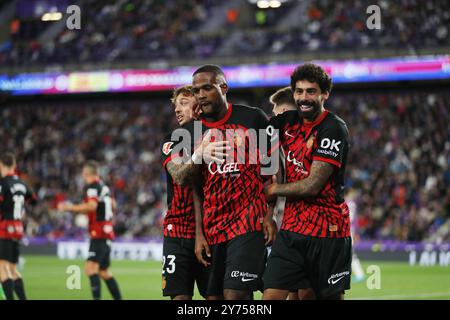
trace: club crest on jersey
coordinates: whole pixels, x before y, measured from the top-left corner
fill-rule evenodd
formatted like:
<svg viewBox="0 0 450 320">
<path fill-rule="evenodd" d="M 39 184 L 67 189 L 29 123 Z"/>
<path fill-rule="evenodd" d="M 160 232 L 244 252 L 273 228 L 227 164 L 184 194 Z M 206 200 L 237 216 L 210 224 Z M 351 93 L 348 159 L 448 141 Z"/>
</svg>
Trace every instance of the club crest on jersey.
<svg viewBox="0 0 450 320">
<path fill-rule="evenodd" d="M 310 136 L 307 141 L 306 146 L 309 149 L 311 149 L 314 143 L 315 137 L 314 133 L 313 135 Z"/>
<path fill-rule="evenodd" d="M 163 144 L 162 152 L 166 155 L 168 155 L 172 150 L 173 142 L 167 142 Z"/>
<path fill-rule="evenodd" d="M 233 141 L 234 143 L 237 147 L 241 146 L 243 142 L 243 138 L 239 135 L 236 133 L 235 132 L 233 136 Z"/>
</svg>

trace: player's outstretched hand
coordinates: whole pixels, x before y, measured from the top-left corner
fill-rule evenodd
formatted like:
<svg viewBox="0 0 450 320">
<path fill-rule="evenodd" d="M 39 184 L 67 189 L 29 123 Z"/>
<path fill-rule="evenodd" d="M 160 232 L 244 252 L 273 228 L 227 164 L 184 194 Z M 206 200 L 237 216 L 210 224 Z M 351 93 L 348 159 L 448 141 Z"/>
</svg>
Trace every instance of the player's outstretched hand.
<svg viewBox="0 0 450 320">
<path fill-rule="evenodd" d="M 199 262 L 206 267 L 207 267 L 211 264 L 210 262 L 211 254 L 210 249 L 205 238 L 203 234 L 198 234 L 196 235 L 195 244 L 195 254 Z"/>
<path fill-rule="evenodd" d="M 275 222 L 272 218 L 272 215 L 264 217 L 263 226 L 264 237 L 266 241 L 264 245 L 268 246 L 272 245 L 273 241 L 275 241 L 277 233 L 277 227 Z"/>
<path fill-rule="evenodd" d="M 194 164 L 198 162 L 194 158 L 197 158 L 201 156 L 203 160 L 207 163 L 214 162 L 220 163 L 224 163 L 227 151 L 231 149 L 230 142 L 226 140 L 222 141 L 211 142 L 211 130 L 209 130 L 204 137 L 199 147 L 195 150 L 193 160 L 194 160 Z"/>
</svg>

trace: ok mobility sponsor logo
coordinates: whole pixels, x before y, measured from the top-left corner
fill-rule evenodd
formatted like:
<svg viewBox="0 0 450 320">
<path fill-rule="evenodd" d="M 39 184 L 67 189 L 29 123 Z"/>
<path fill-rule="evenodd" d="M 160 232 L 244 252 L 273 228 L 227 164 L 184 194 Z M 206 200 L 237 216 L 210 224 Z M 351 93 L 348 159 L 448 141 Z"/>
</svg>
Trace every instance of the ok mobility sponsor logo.
<svg viewBox="0 0 450 320">
<path fill-rule="evenodd" d="M 233 278 L 237 278 L 241 277 L 241 281 L 244 282 L 252 281 L 257 279 L 258 277 L 258 275 L 257 274 L 253 274 L 246 272 L 236 271 L 232 271 L 231 273 L 231 277 Z"/>
<path fill-rule="evenodd" d="M 321 140 L 320 147 L 316 152 L 319 153 L 326 155 L 329 155 L 333 157 L 338 157 L 338 153 L 340 150 L 339 145 L 343 142 L 334 140 L 334 139 L 325 138 Z M 330 150 L 325 150 L 325 149 L 329 149 Z M 334 151 L 332 150 L 336 150 L 336 152 Z"/>
<path fill-rule="evenodd" d="M 340 281 L 342 279 L 346 276 L 350 275 L 350 273 L 349 271 L 345 271 L 343 272 L 331 275 L 328 279 L 328 284 L 333 285 Z"/>
</svg>

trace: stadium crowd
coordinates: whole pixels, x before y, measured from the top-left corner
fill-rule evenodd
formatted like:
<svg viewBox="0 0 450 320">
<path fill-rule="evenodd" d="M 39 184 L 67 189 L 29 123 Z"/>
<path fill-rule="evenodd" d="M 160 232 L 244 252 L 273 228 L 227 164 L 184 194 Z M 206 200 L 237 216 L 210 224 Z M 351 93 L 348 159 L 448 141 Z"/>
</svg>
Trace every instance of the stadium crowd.
<svg viewBox="0 0 450 320">
<path fill-rule="evenodd" d="M 32 185 L 40 200 L 38 205 L 30 210 L 26 220 L 28 237 L 41 236 L 51 239 L 66 237 L 85 237 L 85 220 L 70 213 L 58 214 L 55 209 L 58 202 L 80 200 L 82 184 L 80 174 L 81 165 L 87 159 L 96 159 L 102 162 L 102 176 L 111 187 L 118 204 L 116 215 L 116 233 L 123 238 L 162 237 L 162 218 L 165 210 L 165 176 L 160 159 L 160 140 L 177 125 L 169 100 L 135 98 L 111 100 L 76 100 L 69 102 L 60 100 L 17 102 L 0 108 L 0 137 L 4 148 L 14 151 L 19 160 L 19 172 Z M 363 239 L 391 239 L 417 241 L 426 239 L 450 219 L 450 133 L 448 125 L 450 97 L 449 92 L 437 91 L 431 93 L 408 91 L 392 92 L 364 92 L 358 93 L 334 92 L 328 106 L 348 123 L 352 142 L 347 173 L 347 199 L 352 205 L 355 215 L 356 237 Z M 256 105 L 255 97 L 244 96 L 232 101 Z M 441 240 L 450 240 L 450 232 L 442 234 Z M 263 109 L 270 111 L 269 101 L 263 101 Z"/>
<path fill-rule="evenodd" d="M 112 62 L 169 60 L 179 58 L 198 58 L 228 56 L 236 53 L 257 55 L 291 53 L 306 51 L 350 50 L 396 48 L 405 48 L 414 54 L 418 49 L 450 46 L 450 2 L 442 0 L 422 1 L 417 0 L 387 1 L 334 1 L 330 0 L 290 1 L 277 9 L 261 10 L 247 2 L 238 2 L 227 10 L 212 10 L 226 3 L 218 0 L 161 1 L 157 0 L 119 1 L 113 3 L 95 0 L 80 1 L 83 15 L 81 30 L 69 30 L 63 27 L 53 36 L 44 40 L 40 37 L 50 24 L 28 18 L 16 18 L 11 23 L 9 36 L 0 46 L 0 65 L 17 66 L 39 64 L 44 66 L 70 63 L 107 61 Z M 369 30 L 366 25 L 367 7 L 377 3 L 381 11 L 381 30 Z M 206 23 L 211 20 L 225 21 L 213 28 L 205 28 Z M 215 15 L 226 15 L 224 19 Z"/>
</svg>

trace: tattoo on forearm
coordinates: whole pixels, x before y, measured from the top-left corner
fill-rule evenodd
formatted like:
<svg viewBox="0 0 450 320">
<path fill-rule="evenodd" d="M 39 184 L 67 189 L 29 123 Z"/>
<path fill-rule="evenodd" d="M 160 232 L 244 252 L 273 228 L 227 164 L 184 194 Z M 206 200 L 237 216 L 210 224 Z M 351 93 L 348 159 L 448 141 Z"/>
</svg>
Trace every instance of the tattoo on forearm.
<svg viewBox="0 0 450 320">
<path fill-rule="evenodd" d="M 180 185 L 186 185 L 192 183 L 194 178 L 196 174 L 196 165 L 194 164 L 176 164 L 171 161 L 169 161 L 167 165 L 167 169 L 172 178 L 175 182 L 176 183 Z"/>
<path fill-rule="evenodd" d="M 294 197 L 305 197 L 314 196 L 318 194 L 322 189 L 326 182 L 334 171 L 334 166 L 326 162 L 320 161 L 313 161 L 310 170 L 310 175 L 306 178 L 302 180 L 290 183 L 280 185 L 279 196 Z"/>
</svg>

